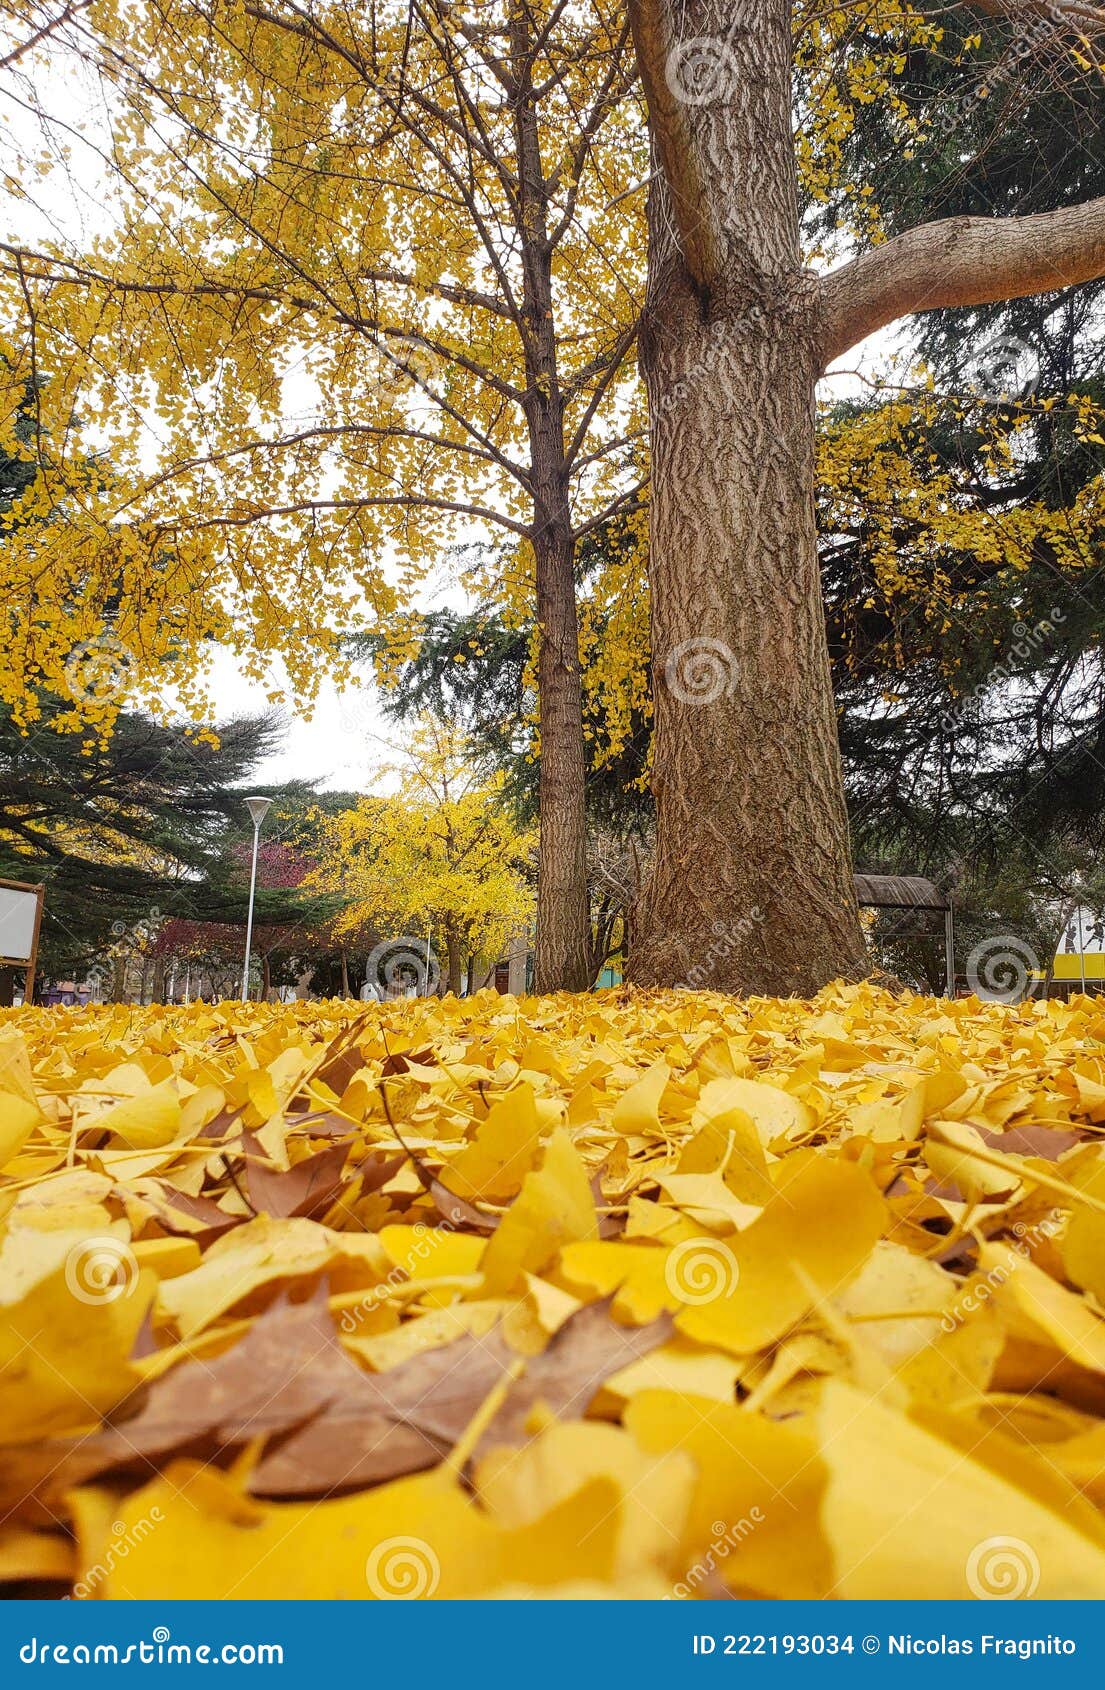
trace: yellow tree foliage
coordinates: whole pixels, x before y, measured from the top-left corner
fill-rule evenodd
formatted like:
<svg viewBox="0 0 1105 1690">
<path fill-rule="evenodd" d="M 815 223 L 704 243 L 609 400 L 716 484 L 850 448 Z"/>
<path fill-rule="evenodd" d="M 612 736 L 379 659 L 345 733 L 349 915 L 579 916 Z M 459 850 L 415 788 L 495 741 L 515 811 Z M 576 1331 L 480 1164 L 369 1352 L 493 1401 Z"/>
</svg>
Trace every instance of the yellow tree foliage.
<svg viewBox="0 0 1105 1690">
<path fill-rule="evenodd" d="M 0 445 L 37 466 L 33 486 L 6 512 L 0 694 L 31 719 L 38 682 L 74 696 L 75 715 L 108 723 L 125 689 L 156 699 L 169 671 L 177 691 L 196 711 L 209 642 L 230 644 L 261 683 L 282 656 L 296 697 L 309 700 L 324 664 L 343 674 L 341 636 L 357 623 L 386 624 L 403 655 L 402 610 L 447 543 L 490 532 L 501 540 L 495 596 L 535 620 L 542 759 L 538 979 L 578 987 L 589 979 L 581 661 L 595 652 L 574 600 L 578 546 L 614 513 L 638 513 L 648 472 L 646 420 L 631 358 L 642 321 L 652 334 L 664 313 L 643 316 L 650 139 L 624 7 L 483 0 L 469 16 L 443 0 L 379 0 L 367 6 L 165 0 L 139 7 L 117 0 L 54 13 L 31 0 L 5 0 L 10 49 L 0 54 L 15 104 L 7 185 L 22 215 L 19 238 L 2 245 Z M 857 110 L 885 101 L 892 145 L 906 156 L 921 122 L 894 90 L 909 51 L 943 48 L 940 11 L 927 6 L 827 7 L 801 0 L 790 9 L 803 88 L 795 152 L 812 201 L 840 191 Z M 876 182 L 849 182 L 841 236 L 881 237 Z M 610 644 L 614 682 L 640 694 L 633 668 L 639 614 Z"/>
<path fill-rule="evenodd" d="M 434 2 L 410 29 L 405 5 L 256 8 L 235 0 L 215 8 L 175 0 L 137 9 L 107 0 L 73 29 L 63 20 L 17 55 L 21 94 L 42 112 L 50 140 L 6 179 L 27 228 L 38 228 L 37 195 L 61 207 L 61 234 L 4 251 L 4 447 L 38 465 L 39 477 L 8 514 L 0 693 L 17 705 L 40 678 L 68 695 L 66 664 L 110 622 L 134 690 L 158 693 L 167 663 L 188 695 L 210 638 L 233 646 L 260 679 L 275 653 L 287 660 L 297 697 L 311 696 L 321 661 L 343 667 L 335 636 L 359 621 L 387 625 L 449 539 L 490 532 L 513 542 L 498 588 L 504 600 L 533 598 L 533 550 L 546 528 L 544 477 L 555 471 L 577 536 L 641 483 L 639 408 L 621 380 L 640 305 L 647 144 L 624 26 L 598 6 L 533 8 L 532 40 L 511 45 L 512 7 L 487 5 L 470 25 Z M 525 152 L 511 83 L 524 57 L 535 152 Z M 42 22 L 31 4 L 4 7 L 17 46 Z M 110 714 L 117 690 L 92 688 L 78 701 L 85 715 Z M 537 265 L 554 292 L 538 320 L 528 270 Z M 102 98 L 73 115 L 71 93 L 86 88 L 91 60 Z M 82 193 L 98 200 L 101 214 L 90 233 Z"/>
<path fill-rule="evenodd" d="M 319 819 L 321 833 L 318 860 L 306 884 L 341 894 L 345 904 L 334 925 L 338 935 L 431 937 L 446 949 L 449 988 L 459 992 L 462 966 L 494 963 L 512 936 L 528 930 L 533 910 L 532 872 L 535 838 L 519 830 L 503 798 L 503 776 L 481 766 L 456 730 L 426 717 L 411 735 L 398 792 L 393 796 L 363 798 L 355 808 Z"/>
</svg>

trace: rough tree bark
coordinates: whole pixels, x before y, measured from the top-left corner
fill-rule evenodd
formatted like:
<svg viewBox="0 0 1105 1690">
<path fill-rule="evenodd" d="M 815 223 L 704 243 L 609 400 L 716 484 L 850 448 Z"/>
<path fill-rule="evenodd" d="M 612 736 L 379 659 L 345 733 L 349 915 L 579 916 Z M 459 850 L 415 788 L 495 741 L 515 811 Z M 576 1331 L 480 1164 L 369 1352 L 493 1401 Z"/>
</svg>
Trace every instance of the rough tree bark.
<svg viewBox="0 0 1105 1690">
<path fill-rule="evenodd" d="M 782 0 L 628 0 L 655 156 L 649 204 L 649 295 L 640 348 L 651 413 L 651 560 L 657 834 L 653 873 L 641 901 L 632 979 L 778 993 L 811 991 L 833 978 L 867 971 L 856 906 L 820 590 L 814 514 L 814 386 L 829 360 L 907 312 L 987 302 L 1057 288 L 1105 274 L 1105 199 L 1038 218 L 955 219 L 912 230 L 819 280 L 801 265 L 792 116 L 792 4 Z M 1056 24 L 1103 13 L 1071 3 L 1045 8 Z"/>
<path fill-rule="evenodd" d="M 559 386 L 552 284 L 553 250 L 548 231 L 548 188 L 542 159 L 530 60 L 530 21 L 521 7 L 513 20 L 514 115 L 522 228 L 523 325 L 527 387 L 524 407 L 530 440 L 534 511 L 532 541 L 534 554 L 539 644 L 538 658 L 540 750 L 539 785 L 540 852 L 535 969 L 537 991 L 584 990 L 591 984 L 590 931 L 586 868 L 586 825 L 581 682 L 568 459 L 565 448 L 564 403 Z"/>
<path fill-rule="evenodd" d="M 790 0 L 697 4 L 685 34 L 720 39 L 724 101 L 682 100 L 695 66 L 670 59 L 673 40 L 656 10 L 634 6 L 635 36 L 657 143 L 649 212 L 649 293 L 640 347 L 650 406 L 652 467 L 650 522 L 657 840 L 653 870 L 643 898 L 630 974 L 636 981 L 787 993 L 814 989 L 836 975 L 866 972 L 865 951 L 854 893 L 817 558 L 814 500 L 815 388 L 819 352 L 817 283 L 802 269 L 791 114 Z"/>
</svg>

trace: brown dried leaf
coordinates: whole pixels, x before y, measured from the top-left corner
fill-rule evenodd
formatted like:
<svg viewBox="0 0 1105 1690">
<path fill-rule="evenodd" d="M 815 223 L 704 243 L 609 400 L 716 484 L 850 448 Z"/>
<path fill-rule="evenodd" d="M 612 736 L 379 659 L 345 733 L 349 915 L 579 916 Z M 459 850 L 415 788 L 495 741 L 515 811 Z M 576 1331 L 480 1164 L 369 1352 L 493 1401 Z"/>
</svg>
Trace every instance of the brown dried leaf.
<svg viewBox="0 0 1105 1690">
<path fill-rule="evenodd" d="M 242 1141 L 246 1156 L 246 1184 L 250 1203 L 256 1211 L 280 1218 L 300 1217 L 319 1218 L 330 1206 L 343 1186 L 343 1172 L 349 1151 L 349 1142 L 333 1144 L 284 1171 L 272 1168 L 261 1144 L 252 1132 L 243 1129 Z"/>
<path fill-rule="evenodd" d="M 262 1459 L 251 1478 L 251 1489 L 262 1495 L 303 1495 L 368 1485 L 435 1465 L 455 1444 L 488 1394 L 506 1378 L 519 1359 L 498 1330 L 483 1338 L 464 1337 L 380 1375 L 360 1375 L 356 1389 L 333 1399 L 321 1415 L 292 1433 Z M 673 1328 L 667 1315 L 642 1327 L 622 1327 L 610 1319 L 608 1299 L 580 1309 L 556 1333 L 543 1353 L 530 1360 L 485 1432 L 476 1454 L 496 1445 L 525 1442 L 527 1419 L 538 1401 L 561 1418 L 580 1418 L 605 1379 L 668 1340 Z"/>
</svg>

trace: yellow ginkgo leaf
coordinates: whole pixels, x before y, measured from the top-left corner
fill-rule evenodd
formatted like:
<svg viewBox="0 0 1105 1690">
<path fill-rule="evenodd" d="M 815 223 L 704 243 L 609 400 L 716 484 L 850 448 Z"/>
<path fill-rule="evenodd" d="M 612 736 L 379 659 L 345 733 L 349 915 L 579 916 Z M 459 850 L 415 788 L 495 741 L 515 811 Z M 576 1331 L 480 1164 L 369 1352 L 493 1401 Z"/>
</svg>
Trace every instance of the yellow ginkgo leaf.
<svg viewBox="0 0 1105 1690">
<path fill-rule="evenodd" d="M 538 1272 L 549 1264 L 566 1244 L 598 1235 L 594 1201 L 586 1169 L 566 1129 L 559 1129 L 550 1138 L 541 1167 L 526 1177 L 520 1193 L 489 1240 L 480 1263 L 486 1294 L 501 1295 L 512 1288 L 524 1272 Z"/>
<path fill-rule="evenodd" d="M 37 1280 L 19 1300 L 0 1306 L 0 1443 L 23 1443 L 90 1426 L 139 1384 L 141 1375 L 129 1358 L 156 1284 L 153 1274 L 140 1272 L 125 1242 L 110 1234 L 91 1238 L 56 1233 L 36 1236 L 65 1243 L 64 1259 L 51 1273 Z"/>
<path fill-rule="evenodd" d="M 713 1099 L 724 1100 L 722 1113 L 738 1110 L 754 1124 L 763 1145 L 770 1146 L 777 1140 L 800 1138 L 813 1124 L 814 1116 L 806 1104 L 786 1091 L 767 1082 L 738 1077 L 734 1077 L 711 1083 L 725 1089 L 714 1093 L 709 1087 L 712 1108 Z"/>
<path fill-rule="evenodd" d="M 1105 1306 L 1105 1214 L 1090 1205 L 1074 1203 L 1061 1235 L 1059 1247 L 1064 1268 L 1074 1284 L 1093 1294 L 1100 1306 Z M 1088 1192 L 1099 1200 L 1105 1199 L 1105 1153 L 1095 1150 L 1091 1157 L 1069 1171 L 1070 1184 L 1077 1190 Z"/>
<path fill-rule="evenodd" d="M 453 1475 L 440 1470 L 395 1481 L 349 1497 L 305 1504 L 256 1504 L 243 1495 L 232 1480 L 213 1469 L 178 1461 L 159 1479 L 130 1495 L 120 1506 L 96 1560 L 110 1563 L 102 1594 L 109 1599 L 285 1599 L 293 1589 L 298 1599 L 454 1598 L 481 1595 L 516 1581 L 541 1586 L 561 1581 L 567 1568 L 580 1578 L 608 1582 L 614 1573 L 619 1541 L 621 1488 L 611 1479 L 595 1479 L 530 1523 L 516 1527 L 501 1524 L 475 1504 Z M 127 1536 L 133 1544 L 125 1558 L 107 1555 L 111 1541 Z M 156 1507 L 160 1516 L 154 1531 L 138 1532 L 139 1522 L 150 1519 Z"/>
<path fill-rule="evenodd" d="M 886 1207 L 870 1176 L 861 1166 L 809 1150 L 789 1156 L 780 1167 L 776 1194 L 756 1222 L 726 1242 L 707 1246 L 718 1259 L 713 1272 L 694 1280 L 689 1256 L 685 1275 L 687 1306 L 677 1316 L 678 1329 L 701 1342 L 743 1355 L 775 1341 L 819 1303 L 840 1294 L 869 1257 L 885 1225 Z"/>
<path fill-rule="evenodd" d="M 715 1079 L 703 1086 L 690 1123 L 696 1134 L 683 1147 L 676 1172 L 681 1175 L 713 1173 L 720 1170 L 726 1182 L 737 1197 L 750 1204 L 763 1203 L 771 1191 L 763 1145 L 753 1119 L 732 1097 L 731 1088 L 738 1083 L 731 1079 Z"/>
<path fill-rule="evenodd" d="M 371 1290 L 385 1280 L 392 1265 L 375 1235 L 336 1233 L 306 1218 L 280 1219 L 260 1217 L 225 1235 L 209 1247 L 199 1267 L 161 1283 L 156 1306 L 159 1317 L 173 1325 L 183 1338 L 196 1334 L 220 1315 L 276 1282 L 315 1279 L 326 1271 L 332 1292 Z"/>
<path fill-rule="evenodd" d="M 670 1251 L 666 1246 L 615 1240 L 569 1243 L 560 1254 L 560 1277 L 579 1296 L 588 1290 L 600 1296 L 616 1292 L 614 1307 L 617 1313 L 638 1324 L 645 1324 L 666 1309 L 674 1312 L 682 1305 L 677 1288 L 670 1280 L 667 1271 Z"/>
<path fill-rule="evenodd" d="M 671 1070 L 666 1062 L 658 1061 L 652 1064 L 644 1076 L 628 1088 L 617 1101 L 611 1119 L 615 1130 L 626 1135 L 655 1133 L 660 1130 L 659 1110 L 660 1100 L 671 1076 Z"/>
<path fill-rule="evenodd" d="M 625 1424 L 642 1448 L 650 1452 L 683 1451 L 692 1458 L 698 1474 L 681 1546 L 683 1595 L 710 1594 L 711 1575 L 727 1587 L 756 1596 L 793 1599 L 824 1596 L 831 1581 L 831 1561 L 820 1530 L 819 1511 L 825 1476 L 811 1432 L 743 1409 L 668 1391 L 635 1394 L 625 1411 Z"/>
<path fill-rule="evenodd" d="M 9 1092 L 0 1092 L 0 1168 L 4 1167 L 21 1151 L 42 1118 L 41 1111 L 36 1103 Z"/>
<path fill-rule="evenodd" d="M 118 1144 L 134 1150 L 154 1149 L 170 1144 L 181 1131 L 181 1101 L 173 1081 L 165 1081 L 111 1107 L 95 1119 L 96 1130 L 109 1132 Z"/>
<path fill-rule="evenodd" d="M 934 1413 L 909 1417 L 839 1381 L 827 1381 L 817 1422 L 822 1460 L 829 1476 L 820 1516 L 835 1562 L 832 1594 L 848 1599 L 883 1599 L 907 1590 L 918 1599 L 956 1600 L 993 1597 L 1090 1598 L 1099 1594 L 1105 1580 L 1105 1536 L 1091 1508 L 1055 1472 L 994 1432 L 981 1439 L 977 1431 Z"/>
<path fill-rule="evenodd" d="M 607 1479 L 620 1491 L 619 1532 L 615 1570 L 618 1577 L 660 1570 L 675 1578 L 680 1573 L 678 1550 L 695 1486 L 695 1467 L 690 1454 L 680 1451 L 647 1455 L 628 1433 L 617 1427 L 579 1421 L 552 1425 L 520 1451 L 503 1447 L 479 1462 L 474 1480 L 477 1495 L 500 1525 L 518 1528 L 532 1524 L 569 1499 L 582 1482 Z"/>
<path fill-rule="evenodd" d="M 479 1125 L 472 1143 L 448 1164 L 442 1179 L 449 1189 L 466 1198 L 502 1201 L 514 1196 L 539 1157 L 541 1129 L 533 1086 L 524 1081 L 495 1102 Z"/>
</svg>

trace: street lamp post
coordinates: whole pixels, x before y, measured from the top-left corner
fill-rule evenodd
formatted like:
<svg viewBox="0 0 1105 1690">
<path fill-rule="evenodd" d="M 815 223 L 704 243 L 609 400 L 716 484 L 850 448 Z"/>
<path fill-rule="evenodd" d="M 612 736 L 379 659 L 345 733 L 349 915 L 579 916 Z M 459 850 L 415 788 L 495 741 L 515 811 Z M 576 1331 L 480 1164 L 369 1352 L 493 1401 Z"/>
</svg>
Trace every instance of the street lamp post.
<svg viewBox="0 0 1105 1690">
<path fill-rule="evenodd" d="M 253 822 L 254 832 L 247 923 L 241 993 L 241 999 L 243 1003 L 248 1001 L 249 972 L 257 869 L 260 827 L 272 802 L 271 798 L 263 796 L 250 796 L 245 801 Z"/>
</svg>

